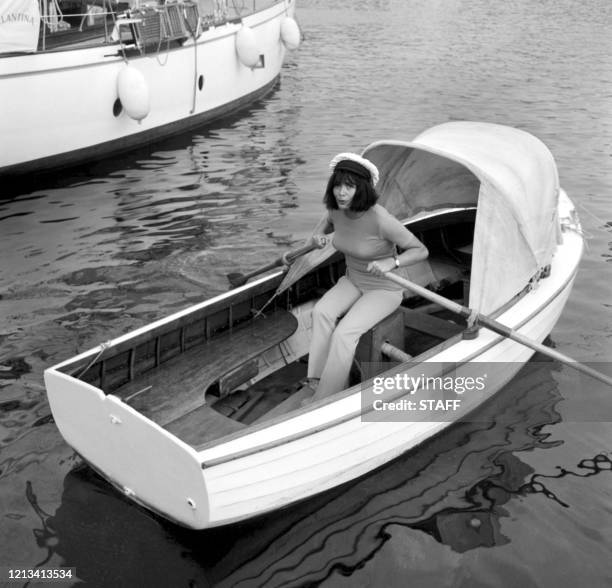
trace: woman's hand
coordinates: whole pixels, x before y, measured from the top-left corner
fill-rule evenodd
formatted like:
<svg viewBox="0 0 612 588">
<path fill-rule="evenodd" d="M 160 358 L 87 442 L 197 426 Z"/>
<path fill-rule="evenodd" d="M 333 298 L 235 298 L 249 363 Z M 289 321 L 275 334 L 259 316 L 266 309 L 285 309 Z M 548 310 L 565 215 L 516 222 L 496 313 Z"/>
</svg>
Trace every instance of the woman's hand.
<svg viewBox="0 0 612 588">
<path fill-rule="evenodd" d="M 326 246 L 328 239 L 326 235 L 322 234 L 316 234 L 311 237 L 311 243 L 315 246 L 320 249 Z"/>
<path fill-rule="evenodd" d="M 376 276 L 380 277 L 384 277 L 385 273 L 386 273 L 396 268 L 395 262 L 394 258 L 386 258 L 378 260 L 369 263 L 366 270 Z"/>
</svg>

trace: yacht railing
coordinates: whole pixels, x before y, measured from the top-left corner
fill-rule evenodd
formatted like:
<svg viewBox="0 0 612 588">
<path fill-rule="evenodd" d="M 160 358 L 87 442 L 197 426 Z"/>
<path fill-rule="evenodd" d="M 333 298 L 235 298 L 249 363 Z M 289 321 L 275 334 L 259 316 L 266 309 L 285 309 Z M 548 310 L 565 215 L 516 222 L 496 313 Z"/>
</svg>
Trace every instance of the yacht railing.
<svg viewBox="0 0 612 588">
<path fill-rule="evenodd" d="M 200 36 L 201 31 L 212 26 L 220 26 L 228 22 L 235 22 L 248 15 L 287 0 L 169 0 L 131 0 L 122 2 L 118 0 L 39 0 L 41 24 L 38 47 L 38 51 L 46 51 L 94 41 L 99 44 L 116 44 L 136 46 L 144 51 L 146 46 L 177 40 Z M 76 5 L 86 7 L 86 11 L 73 9 Z"/>
</svg>

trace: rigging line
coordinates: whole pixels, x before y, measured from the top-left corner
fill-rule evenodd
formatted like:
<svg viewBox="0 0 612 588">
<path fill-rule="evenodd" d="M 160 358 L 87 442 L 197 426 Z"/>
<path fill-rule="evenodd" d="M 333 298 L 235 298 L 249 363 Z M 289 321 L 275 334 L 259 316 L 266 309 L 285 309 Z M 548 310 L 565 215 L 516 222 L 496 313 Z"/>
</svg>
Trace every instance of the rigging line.
<svg viewBox="0 0 612 588">
<path fill-rule="evenodd" d="M 255 317 L 263 316 L 263 312 L 276 297 L 278 293 L 274 291 L 274 293 L 265 303 L 259 310 L 255 309 L 251 309 Z"/>
<path fill-rule="evenodd" d="M 166 47 L 165 52 L 166 56 L 162 63 L 162 61 L 160 58 L 162 40 L 160 38 L 160 42 L 158 45 L 156 53 L 156 60 L 159 64 L 159 65 L 163 67 L 166 66 L 169 58 L 169 50 L 170 40 L 168 37 L 166 41 Z"/>
<path fill-rule="evenodd" d="M 183 14 L 184 20 L 191 35 L 194 43 L 194 77 L 193 84 L 192 107 L 189 114 L 194 114 L 196 107 L 196 100 L 198 80 L 198 53 L 196 37 L 196 31 L 194 31 L 184 10 Z M 198 21 L 199 19 L 199 12 L 198 14 Z M 197 24 L 196 27 L 197 30 Z"/>
<path fill-rule="evenodd" d="M 166 57 L 163 63 L 160 59 L 161 45 L 162 47 L 163 39 L 162 34 L 164 26 L 163 22 L 160 17 L 159 40 L 156 52 L 156 60 L 163 68 L 167 64 L 169 57 L 170 34 L 166 38 Z M 167 13 L 167 7 L 166 9 L 166 15 Z"/>
<path fill-rule="evenodd" d="M 244 7 L 244 3 L 242 4 L 242 8 L 239 9 L 236 4 L 236 0 L 232 0 L 232 4 L 237 15 L 240 20 L 242 20 L 242 10 Z"/>
<path fill-rule="evenodd" d="M 112 341 L 108 339 L 108 341 L 101 343 L 99 352 L 76 377 L 77 379 L 81 379 L 82 376 L 100 359 L 105 350 L 112 346 Z"/>
</svg>

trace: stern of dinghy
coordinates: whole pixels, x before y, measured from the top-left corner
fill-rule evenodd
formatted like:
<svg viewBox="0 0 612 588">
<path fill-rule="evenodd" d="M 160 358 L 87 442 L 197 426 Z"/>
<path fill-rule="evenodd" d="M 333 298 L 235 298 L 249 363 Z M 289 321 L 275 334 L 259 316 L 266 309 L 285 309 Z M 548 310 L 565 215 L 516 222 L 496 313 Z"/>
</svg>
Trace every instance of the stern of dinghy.
<svg viewBox="0 0 612 588">
<path fill-rule="evenodd" d="M 196 529 L 206 528 L 209 517 L 209 502 L 200 462 L 194 449 L 114 396 L 105 394 L 95 387 L 51 368 L 45 371 L 45 383 L 54 420 L 64 439 L 82 458 L 132 500 L 184 526 Z"/>
</svg>

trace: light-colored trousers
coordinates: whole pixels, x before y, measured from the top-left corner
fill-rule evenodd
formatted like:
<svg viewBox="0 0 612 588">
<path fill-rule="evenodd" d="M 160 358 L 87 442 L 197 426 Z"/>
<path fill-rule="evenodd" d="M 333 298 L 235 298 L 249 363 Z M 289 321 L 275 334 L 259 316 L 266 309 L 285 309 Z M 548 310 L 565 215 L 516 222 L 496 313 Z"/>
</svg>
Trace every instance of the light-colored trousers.
<svg viewBox="0 0 612 588">
<path fill-rule="evenodd" d="M 312 313 L 313 321 L 308 367 L 308 378 L 321 378 L 315 395 L 319 398 L 337 392 L 347 387 L 350 370 L 359 338 L 377 323 L 400 306 L 403 295 L 402 290 L 360 290 L 344 275 L 319 301 L 315 306 Z"/>
</svg>

